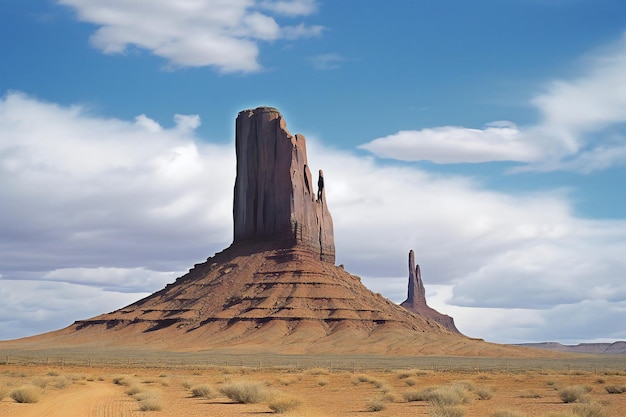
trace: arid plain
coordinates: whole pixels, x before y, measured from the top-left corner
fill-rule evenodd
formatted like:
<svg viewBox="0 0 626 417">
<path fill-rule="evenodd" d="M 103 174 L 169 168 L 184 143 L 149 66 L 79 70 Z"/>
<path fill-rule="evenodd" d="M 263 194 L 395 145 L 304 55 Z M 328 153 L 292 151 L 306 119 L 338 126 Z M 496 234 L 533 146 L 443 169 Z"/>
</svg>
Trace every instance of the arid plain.
<svg viewBox="0 0 626 417">
<path fill-rule="evenodd" d="M 261 359 L 256 366 L 238 363 L 234 357 L 220 365 L 193 363 L 140 363 L 138 358 L 125 364 L 118 358 L 111 358 L 110 365 L 60 364 L 58 358 L 0 365 L 0 417 L 18 417 L 27 416 L 52 417 L 187 416 L 246 416 L 276 413 L 293 416 L 352 416 L 375 415 L 385 416 L 492 417 L 614 417 L 623 416 L 626 409 L 626 373 L 623 357 L 565 357 L 551 360 L 466 358 L 397 358 L 391 364 L 380 357 L 344 357 L 307 357 L 294 358 L 292 364 L 265 366 Z M 422 368 L 410 368 L 416 362 Z"/>
</svg>

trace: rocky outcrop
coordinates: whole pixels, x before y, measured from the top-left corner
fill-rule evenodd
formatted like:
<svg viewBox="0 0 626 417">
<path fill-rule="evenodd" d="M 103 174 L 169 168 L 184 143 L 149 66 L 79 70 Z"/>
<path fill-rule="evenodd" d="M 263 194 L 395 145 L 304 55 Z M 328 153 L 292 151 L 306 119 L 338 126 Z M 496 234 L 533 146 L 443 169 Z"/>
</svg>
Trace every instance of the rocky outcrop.
<svg viewBox="0 0 626 417">
<path fill-rule="evenodd" d="M 409 269 L 409 278 L 407 299 L 399 305 L 412 312 L 434 321 L 451 331 L 460 334 L 454 323 L 453 318 L 447 315 L 442 314 L 428 306 L 426 301 L 425 288 L 421 276 L 420 266 L 415 264 L 414 250 L 410 250 L 408 263 Z"/>
<path fill-rule="evenodd" d="M 527 352 L 522 348 L 500 347 L 459 335 L 450 317 L 439 314 L 426 305 L 423 282 L 411 251 L 409 263 L 411 271 L 408 300 L 400 306 L 366 288 L 358 278 L 333 263 L 335 257 L 332 220 L 326 204 L 324 177 L 321 171 L 316 185 L 312 180 L 307 161 L 304 136 L 290 134 L 281 115 L 275 108 L 262 107 L 241 112 L 236 121 L 237 175 L 234 190 L 234 240 L 231 246 L 190 269 L 186 274 L 156 293 L 123 308 L 85 320 L 81 320 L 64 329 L 16 342 L 15 346 L 32 349 L 73 346 L 100 349 L 104 346 L 175 351 L 210 351 L 230 354 L 255 352 L 301 354 L 333 354 L 344 353 L 404 355 L 438 355 L 447 354 L 477 356 L 489 348 L 493 355 L 512 356 Z"/>
<path fill-rule="evenodd" d="M 326 203 L 323 173 L 320 169 L 315 192 L 306 154 L 306 141 L 304 136 L 290 134 L 282 116 L 276 109 L 269 107 L 261 107 L 240 112 L 236 121 L 236 139 L 237 173 L 234 192 L 234 244 L 250 241 L 271 241 L 286 248 L 297 246 L 312 251 L 324 262 L 335 263 L 335 253 L 332 219 Z"/>
</svg>

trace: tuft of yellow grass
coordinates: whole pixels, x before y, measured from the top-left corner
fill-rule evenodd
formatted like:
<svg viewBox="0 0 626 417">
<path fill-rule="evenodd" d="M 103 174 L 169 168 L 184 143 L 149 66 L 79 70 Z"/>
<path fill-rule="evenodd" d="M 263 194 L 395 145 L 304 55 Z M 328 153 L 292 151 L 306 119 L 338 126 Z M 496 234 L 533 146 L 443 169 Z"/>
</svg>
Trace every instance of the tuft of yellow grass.
<svg viewBox="0 0 626 417">
<path fill-rule="evenodd" d="M 230 383 L 220 388 L 221 393 L 223 394 L 233 401 L 240 403 L 258 403 L 264 401 L 268 395 L 266 388 L 261 383 L 257 383 L 242 381 Z"/>
<path fill-rule="evenodd" d="M 216 394 L 212 388 L 207 384 L 198 384 L 200 385 L 196 385 L 191 388 L 191 392 L 193 397 L 201 397 L 211 399 L 209 398 L 214 398 Z"/>
<path fill-rule="evenodd" d="M 371 412 L 376 412 L 384 410 L 386 408 L 386 404 L 384 400 L 380 398 L 374 398 L 376 399 L 371 399 L 367 404 L 367 410 Z"/>
<path fill-rule="evenodd" d="M 34 403 L 38 402 L 40 398 L 41 390 L 39 387 L 32 385 L 25 385 L 11 391 L 10 396 L 13 400 L 19 403 Z"/>
<path fill-rule="evenodd" d="M 273 412 L 278 413 L 283 413 L 291 410 L 298 407 L 301 403 L 300 399 L 293 396 L 282 393 L 273 393 L 269 398 L 268 402 L 268 406 Z"/>
</svg>

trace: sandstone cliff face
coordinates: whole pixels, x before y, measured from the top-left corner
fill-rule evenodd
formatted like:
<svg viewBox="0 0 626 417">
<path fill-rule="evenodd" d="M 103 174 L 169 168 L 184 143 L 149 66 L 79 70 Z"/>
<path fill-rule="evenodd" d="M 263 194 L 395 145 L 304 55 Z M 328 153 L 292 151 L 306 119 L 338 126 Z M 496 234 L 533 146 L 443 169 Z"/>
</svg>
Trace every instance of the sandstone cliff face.
<svg viewBox="0 0 626 417">
<path fill-rule="evenodd" d="M 299 246 L 318 255 L 320 260 L 331 263 L 335 262 L 335 252 L 332 219 L 326 203 L 323 172 L 319 171 L 316 193 L 307 160 L 305 136 L 299 135 L 292 136 L 286 128 L 286 124 L 281 114 L 276 109 L 269 107 L 260 107 L 253 110 L 245 110 L 239 113 L 236 122 L 236 138 L 237 174 L 235 183 L 233 216 L 234 220 L 234 244 L 249 241 L 271 241 L 287 247 Z"/>
<path fill-rule="evenodd" d="M 421 276 L 420 266 L 415 264 L 414 250 L 410 250 L 409 255 L 409 272 L 408 295 L 406 300 L 400 305 L 410 311 L 434 321 L 451 331 L 460 334 L 454 323 L 453 318 L 447 315 L 442 314 L 427 305 L 425 293 L 425 288 Z"/>
</svg>

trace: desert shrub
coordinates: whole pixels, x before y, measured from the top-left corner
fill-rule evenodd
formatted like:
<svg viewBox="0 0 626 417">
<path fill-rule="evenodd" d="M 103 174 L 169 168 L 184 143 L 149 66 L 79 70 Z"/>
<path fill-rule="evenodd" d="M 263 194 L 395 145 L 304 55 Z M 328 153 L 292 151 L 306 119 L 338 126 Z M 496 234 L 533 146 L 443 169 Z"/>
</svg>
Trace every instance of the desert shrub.
<svg viewBox="0 0 626 417">
<path fill-rule="evenodd" d="M 305 371 L 306 374 L 317 376 L 320 375 L 325 375 L 329 374 L 329 370 L 324 368 L 312 368 Z"/>
<path fill-rule="evenodd" d="M 38 387 L 31 385 L 26 385 L 15 389 L 10 393 L 10 397 L 15 401 L 19 403 L 37 403 L 40 397 L 41 389 Z"/>
<path fill-rule="evenodd" d="M 586 388 L 581 386 L 570 386 L 559 390 L 559 396 L 564 403 L 582 402 L 586 400 L 587 396 L 586 397 L 587 392 Z"/>
<path fill-rule="evenodd" d="M 72 380 L 66 377 L 57 377 L 59 378 L 54 378 L 49 381 L 49 385 L 57 389 L 64 389 L 66 388 L 73 383 Z"/>
<path fill-rule="evenodd" d="M 598 384 L 602 384 L 606 383 L 606 380 L 604 378 L 600 377 L 598 378 L 596 378 L 595 382 Z"/>
<path fill-rule="evenodd" d="M 355 379 L 355 382 L 352 383 L 356 384 L 365 382 L 369 382 L 371 381 L 371 377 L 361 374 L 362 375 L 358 375 Z"/>
<path fill-rule="evenodd" d="M 160 399 L 156 397 L 149 397 L 139 401 L 139 406 L 141 411 L 160 411 L 162 408 L 162 403 Z"/>
<path fill-rule="evenodd" d="M 438 387 L 431 392 L 429 396 L 428 401 L 436 405 L 445 406 L 453 406 L 468 402 L 470 400 L 467 396 L 466 390 L 460 385 L 453 385 L 451 386 Z"/>
<path fill-rule="evenodd" d="M 609 385 L 604 387 L 607 393 L 612 394 L 621 394 L 625 392 L 626 392 L 626 385 Z"/>
<path fill-rule="evenodd" d="M 500 410 L 493 413 L 489 416 L 492 417 L 523 417 L 525 416 L 522 412 L 510 410 Z"/>
<path fill-rule="evenodd" d="M 462 408 L 454 406 L 444 405 L 439 404 L 435 404 L 430 407 L 428 415 L 434 417 L 464 417 L 465 412 Z"/>
<path fill-rule="evenodd" d="M 50 381 L 52 379 L 50 378 L 34 378 L 31 382 L 31 384 L 38 387 L 42 389 L 45 389 Z"/>
<path fill-rule="evenodd" d="M 186 380 L 185 381 L 181 381 L 183 382 L 181 383 L 184 388 L 189 390 L 190 388 L 191 390 L 192 384 L 190 381 Z"/>
<path fill-rule="evenodd" d="M 398 371 L 397 373 L 397 377 L 400 379 L 405 379 L 410 377 L 414 374 L 412 372 L 408 371 Z"/>
<path fill-rule="evenodd" d="M 405 401 L 409 402 L 422 401 L 428 401 L 433 390 L 435 390 L 435 387 L 428 387 L 418 391 L 409 391 L 404 393 L 404 397 Z"/>
<path fill-rule="evenodd" d="M 519 394 L 519 398 L 541 398 L 541 395 L 535 391 L 531 390 L 529 391 L 524 391 Z"/>
<path fill-rule="evenodd" d="M 408 386 L 413 386 L 418 382 L 413 378 L 406 378 L 408 379 L 404 379 L 405 384 Z"/>
<path fill-rule="evenodd" d="M 50 371 L 46 374 L 49 376 L 59 376 L 59 373 L 55 371 Z"/>
<path fill-rule="evenodd" d="M 215 394 L 212 388 L 207 384 L 201 384 L 199 385 L 193 386 L 191 389 L 192 396 L 195 397 L 214 398 Z"/>
<path fill-rule="evenodd" d="M 328 385 L 329 381 L 327 379 L 321 378 L 320 377 L 317 382 L 319 386 L 324 386 Z"/>
<path fill-rule="evenodd" d="M 608 417 L 608 415 L 603 411 L 601 406 L 597 403 L 586 403 L 584 404 L 577 404 L 573 406 L 572 411 L 575 416 L 584 417 Z"/>
<path fill-rule="evenodd" d="M 0 401 L 4 399 L 9 393 L 9 388 L 4 386 L 0 386 Z"/>
<path fill-rule="evenodd" d="M 267 396 L 267 392 L 265 388 L 262 384 L 249 382 L 233 382 L 221 387 L 220 391 L 231 400 L 240 403 L 257 403 L 265 400 Z"/>
<path fill-rule="evenodd" d="M 292 377 L 288 377 L 290 378 L 279 378 L 277 381 L 278 383 L 282 385 L 287 386 L 297 381 L 296 380 L 296 379 Z"/>
<path fill-rule="evenodd" d="M 268 406 L 273 412 L 278 413 L 283 413 L 291 410 L 299 406 L 301 402 L 298 398 L 288 395 L 280 393 L 281 394 L 275 394 L 271 396 L 268 402 Z"/>
<path fill-rule="evenodd" d="M 469 400 L 466 390 L 459 383 L 454 385 L 437 387 L 428 387 L 420 391 L 406 392 L 404 395 L 404 399 L 409 402 L 416 401 L 428 401 L 435 405 L 446 406 L 453 406 L 468 402 Z"/>
<path fill-rule="evenodd" d="M 488 400 L 492 398 L 493 394 L 493 389 L 488 387 L 480 387 L 474 390 L 477 395 L 479 400 Z"/>
<path fill-rule="evenodd" d="M 468 391 L 475 391 L 476 389 L 476 387 L 474 383 L 470 381 L 458 381 L 453 383 L 454 386 L 459 386 Z"/>
<path fill-rule="evenodd" d="M 125 386 L 129 386 L 131 384 L 131 380 L 126 376 L 118 376 L 113 378 L 113 383 L 117 385 Z"/>
<path fill-rule="evenodd" d="M 370 400 L 367 404 L 367 410 L 371 412 L 376 412 L 384 410 L 386 407 L 385 401 L 382 399 L 378 398 Z"/>
<path fill-rule="evenodd" d="M 127 395 L 132 396 L 133 396 L 144 391 L 144 389 L 140 386 L 136 384 L 132 384 L 134 385 L 130 385 L 126 391 L 125 391 Z"/>
</svg>

